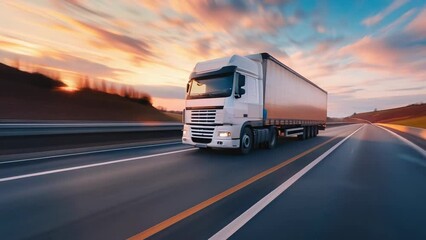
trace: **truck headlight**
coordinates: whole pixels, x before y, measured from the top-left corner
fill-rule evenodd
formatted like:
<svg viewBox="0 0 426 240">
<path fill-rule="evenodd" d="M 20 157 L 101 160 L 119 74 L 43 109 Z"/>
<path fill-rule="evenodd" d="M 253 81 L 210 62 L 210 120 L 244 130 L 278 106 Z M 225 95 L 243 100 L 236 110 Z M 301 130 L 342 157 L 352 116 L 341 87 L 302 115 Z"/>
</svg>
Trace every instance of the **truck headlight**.
<svg viewBox="0 0 426 240">
<path fill-rule="evenodd" d="M 231 132 L 227 131 L 219 131 L 219 137 L 230 137 L 231 136 Z"/>
</svg>

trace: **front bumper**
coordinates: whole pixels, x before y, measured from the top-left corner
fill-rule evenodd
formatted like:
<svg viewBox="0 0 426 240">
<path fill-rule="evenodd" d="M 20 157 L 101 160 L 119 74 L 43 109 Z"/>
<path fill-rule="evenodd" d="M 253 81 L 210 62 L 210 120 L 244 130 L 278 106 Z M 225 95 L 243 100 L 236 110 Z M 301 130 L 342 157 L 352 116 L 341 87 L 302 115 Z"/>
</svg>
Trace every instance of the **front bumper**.
<svg viewBox="0 0 426 240">
<path fill-rule="evenodd" d="M 240 133 L 236 134 L 233 126 L 211 126 L 210 128 L 214 129 L 211 137 L 207 137 L 201 139 L 193 134 L 192 130 L 201 126 L 188 125 L 184 125 L 184 129 L 182 139 L 182 143 L 202 148 L 239 148 L 240 143 L 239 134 Z M 220 137 L 218 133 L 223 131 L 227 131 L 231 132 L 231 136 L 227 137 Z M 209 141 L 208 143 L 205 141 Z M 238 138 L 236 136 L 237 134 Z"/>
</svg>

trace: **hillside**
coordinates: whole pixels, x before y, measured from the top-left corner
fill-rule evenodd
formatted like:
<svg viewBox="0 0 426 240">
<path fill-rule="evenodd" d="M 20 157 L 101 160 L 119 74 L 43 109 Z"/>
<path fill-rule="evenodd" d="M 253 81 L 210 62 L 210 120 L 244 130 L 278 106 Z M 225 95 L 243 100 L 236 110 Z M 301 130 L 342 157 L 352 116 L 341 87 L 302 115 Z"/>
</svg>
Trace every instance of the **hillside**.
<svg viewBox="0 0 426 240">
<path fill-rule="evenodd" d="M 65 85 L 62 82 L 51 79 L 43 75 L 36 73 L 27 73 L 0 63 L 0 121 L 5 119 L 22 120 L 78 120 L 101 121 L 176 121 L 150 105 L 137 103 L 119 95 L 105 93 L 88 89 L 72 92 L 63 91 L 59 89 Z"/>
<path fill-rule="evenodd" d="M 417 127 L 426 128 L 426 104 L 414 104 L 408 106 L 390 109 L 362 113 L 354 114 L 346 119 L 363 119 L 372 122 L 390 123 Z"/>
</svg>

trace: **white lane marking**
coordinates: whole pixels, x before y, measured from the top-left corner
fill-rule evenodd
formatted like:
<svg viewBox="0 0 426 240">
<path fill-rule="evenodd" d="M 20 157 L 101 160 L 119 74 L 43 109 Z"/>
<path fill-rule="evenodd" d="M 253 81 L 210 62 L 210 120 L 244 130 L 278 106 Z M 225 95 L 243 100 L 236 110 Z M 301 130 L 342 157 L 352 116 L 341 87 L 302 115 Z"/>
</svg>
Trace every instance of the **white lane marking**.
<svg viewBox="0 0 426 240">
<path fill-rule="evenodd" d="M 331 153 L 344 142 L 361 129 L 366 125 L 363 125 L 348 136 L 339 142 L 327 151 L 310 163 L 271 192 L 260 200 L 255 204 L 238 217 L 214 235 L 208 239 L 212 240 L 216 240 L 227 239 L 230 237 L 269 204 L 286 190 L 306 173 Z"/>
<path fill-rule="evenodd" d="M 20 179 L 33 177 L 58 173 L 76 170 L 89 168 L 108 165 L 125 162 L 127 162 L 144 159 L 154 157 L 162 156 L 167 155 L 184 152 L 196 150 L 196 148 L 189 148 L 191 149 L 187 149 L 174 151 L 163 153 L 149 155 L 145 156 L 137 157 L 122 159 L 99 163 L 84 165 L 79 166 L 53 170 L 34 173 L 15 176 L 12 177 L 0 178 L 0 182 L 4 182 L 9 181 Z"/>
<path fill-rule="evenodd" d="M 55 158 L 72 156 L 85 155 L 97 153 L 101 153 L 108 152 L 126 150 L 142 148 L 155 147 L 159 146 L 176 145 L 182 143 L 180 142 L 173 142 L 171 143 L 155 144 L 139 146 L 127 147 L 110 149 L 98 150 L 89 151 L 85 152 L 71 153 L 67 154 L 63 154 L 48 156 L 30 158 L 24 159 L 14 160 L 4 161 L 0 162 L 0 166 L 2 164 L 7 164 L 14 163 L 31 161 L 49 159 Z"/>
<path fill-rule="evenodd" d="M 405 143 L 414 149 L 418 152 L 424 157 L 426 158 L 426 151 L 424 150 L 420 147 L 414 143 L 405 138 L 398 134 L 384 127 L 378 125 L 374 125 L 390 133 L 395 136 L 403 142 Z"/>
</svg>

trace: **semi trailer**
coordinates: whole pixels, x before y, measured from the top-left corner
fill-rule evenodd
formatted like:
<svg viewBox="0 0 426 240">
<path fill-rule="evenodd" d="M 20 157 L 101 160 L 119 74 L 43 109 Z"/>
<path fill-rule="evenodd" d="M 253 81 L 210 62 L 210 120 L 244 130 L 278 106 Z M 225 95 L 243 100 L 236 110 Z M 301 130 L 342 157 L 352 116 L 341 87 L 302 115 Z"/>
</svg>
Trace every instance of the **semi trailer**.
<svg viewBox="0 0 426 240">
<path fill-rule="evenodd" d="M 271 148 L 275 147 L 279 136 L 288 137 L 293 136 L 302 140 L 317 136 L 319 130 L 324 130 L 326 126 L 327 108 L 327 92 L 266 52 L 244 56 L 236 55 L 197 63 L 190 75 L 186 90 L 185 108 L 183 112 L 183 131 L 182 142 L 200 148 L 232 148 L 239 149 L 243 154 L 247 154 L 254 148 L 262 147 Z"/>
</svg>

